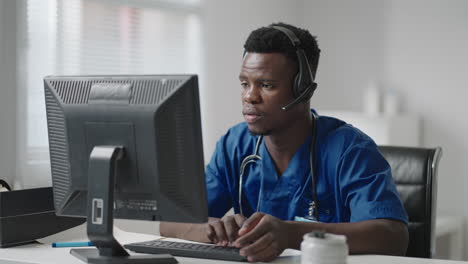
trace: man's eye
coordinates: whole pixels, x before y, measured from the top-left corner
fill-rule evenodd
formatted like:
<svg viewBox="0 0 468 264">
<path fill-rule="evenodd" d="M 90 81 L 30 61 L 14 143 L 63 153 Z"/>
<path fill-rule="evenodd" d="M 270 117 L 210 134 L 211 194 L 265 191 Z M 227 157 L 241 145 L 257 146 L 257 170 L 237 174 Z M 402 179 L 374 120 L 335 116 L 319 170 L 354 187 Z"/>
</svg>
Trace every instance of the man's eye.
<svg viewBox="0 0 468 264">
<path fill-rule="evenodd" d="M 241 84 L 240 84 L 242 88 L 244 88 L 248 87 L 248 86 L 247 82 L 241 82 Z"/>
<path fill-rule="evenodd" d="M 265 88 L 269 89 L 273 88 L 273 85 L 266 83 L 262 83 L 262 88 Z"/>
</svg>

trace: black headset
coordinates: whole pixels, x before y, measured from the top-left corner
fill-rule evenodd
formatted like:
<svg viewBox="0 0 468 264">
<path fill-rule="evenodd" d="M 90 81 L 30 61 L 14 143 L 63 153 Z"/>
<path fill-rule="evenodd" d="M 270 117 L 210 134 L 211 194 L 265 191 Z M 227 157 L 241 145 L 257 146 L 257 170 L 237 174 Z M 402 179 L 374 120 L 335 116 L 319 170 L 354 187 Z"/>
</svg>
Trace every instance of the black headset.
<svg viewBox="0 0 468 264">
<path fill-rule="evenodd" d="M 287 105 L 281 107 L 282 110 L 288 110 L 294 106 L 301 102 L 305 102 L 311 98 L 317 86 L 317 85 L 314 81 L 314 76 L 311 70 L 309 62 L 306 55 L 304 51 L 301 47 L 301 42 L 299 38 L 295 35 L 293 31 L 285 27 L 279 26 L 271 26 L 271 27 L 284 33 L 290 40 L 293 46 L 296 50 L 296 53 L 298 61 L 298 65 L 299 69 L 298 73 L 294 79 L 293 88 L 293 95 L 295 99 Z"/>
</svg>

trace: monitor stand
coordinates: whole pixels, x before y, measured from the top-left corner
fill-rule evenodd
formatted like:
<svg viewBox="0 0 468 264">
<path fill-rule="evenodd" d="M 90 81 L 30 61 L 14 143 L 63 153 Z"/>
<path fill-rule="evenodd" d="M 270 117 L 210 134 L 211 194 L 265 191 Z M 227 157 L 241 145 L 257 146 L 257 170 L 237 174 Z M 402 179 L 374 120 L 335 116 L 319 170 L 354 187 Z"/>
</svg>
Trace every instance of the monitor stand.
<svg viewBox="0 0 468 264">
<path fill-rule="evenodd" d="M 140 264 L 153 263 L 178 263 L 176 259 L 169 254 L 151 255 L 138 255 L 130 256 L 128 253 L 113 236 L 113 212 L 114 198 L 115 176 L 116 163 L 124 157 L 124 148 L 120 146 L 95 146 L 90 154 L 88 174 L 87 229 L 88 237 L 98 249 L 72 249 L 70 253 L 85 262 L 89 263 L 110 264 L 136 263 Z"/>
</svg>

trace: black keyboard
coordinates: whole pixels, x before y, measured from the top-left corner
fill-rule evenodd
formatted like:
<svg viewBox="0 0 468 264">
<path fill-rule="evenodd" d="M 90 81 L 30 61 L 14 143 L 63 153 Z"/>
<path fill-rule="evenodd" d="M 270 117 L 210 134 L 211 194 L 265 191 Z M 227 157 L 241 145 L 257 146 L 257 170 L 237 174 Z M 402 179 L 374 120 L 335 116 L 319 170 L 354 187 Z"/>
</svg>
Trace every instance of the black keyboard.
<svg viewBox="0 0 468 264">
<path fill-rule="evenodd" d="M 247 261 L 246 257 L 240 256 L 238 248 L 230 247 L 224 247 L 212 245 L 166 241 L 162 240 L 154 240 L 143 242 L 135 243 L 124 245 L 125 248 L 138 253 L 161 254 L 170 254 L 174 256 L 209 259 L 232 261 Z"/>
</svg>

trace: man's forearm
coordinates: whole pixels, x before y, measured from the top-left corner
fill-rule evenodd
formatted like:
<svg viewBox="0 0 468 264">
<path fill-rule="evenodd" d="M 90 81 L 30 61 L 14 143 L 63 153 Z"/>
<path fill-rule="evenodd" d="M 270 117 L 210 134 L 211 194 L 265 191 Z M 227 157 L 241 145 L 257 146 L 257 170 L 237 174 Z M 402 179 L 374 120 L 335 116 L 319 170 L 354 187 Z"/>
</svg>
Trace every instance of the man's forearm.
<svg viewBox="0 0 468 264">
<path fill-rule="evenodd" d="M 204 227 L 207 223 L 199 224 L 186 223 L 164 222 L 160 222 L 160 232 L 161 236 L 177 238 L 207 243 L 212 242 L 208 238 L 205 231 Z M 215 220 L 218 218 L 209 218 L 209 222 Z"/>
<path fill-rule="evenodd" d="M 198 226 L 203 224 L 180 223 L 168 222 L 161 222 L 160 227 L 160 232 L 161 236 L 177 238 L 195 241 L 204 242 L 208 241 L 203 241 L 203 237 L 200 231 L 199 231 L 202 227 Z"/>
<path fill-rule="evenodd" d="M 323 230 L 328 233 L 346 235 L 349 248 L 350 254 L 376 254 L 399 255 L 405 255 L 408 243 L 408 231 L 406 225 L 398 221 L 383 219 L 377 220 L 371 220 L 349 223 L 312 223 L 292 221 L 287 222 L 291 231 L 288 241 L 291 248 L 300 249 L 300 245 L 304 234 L 316 230 Z"/>
</svg>

